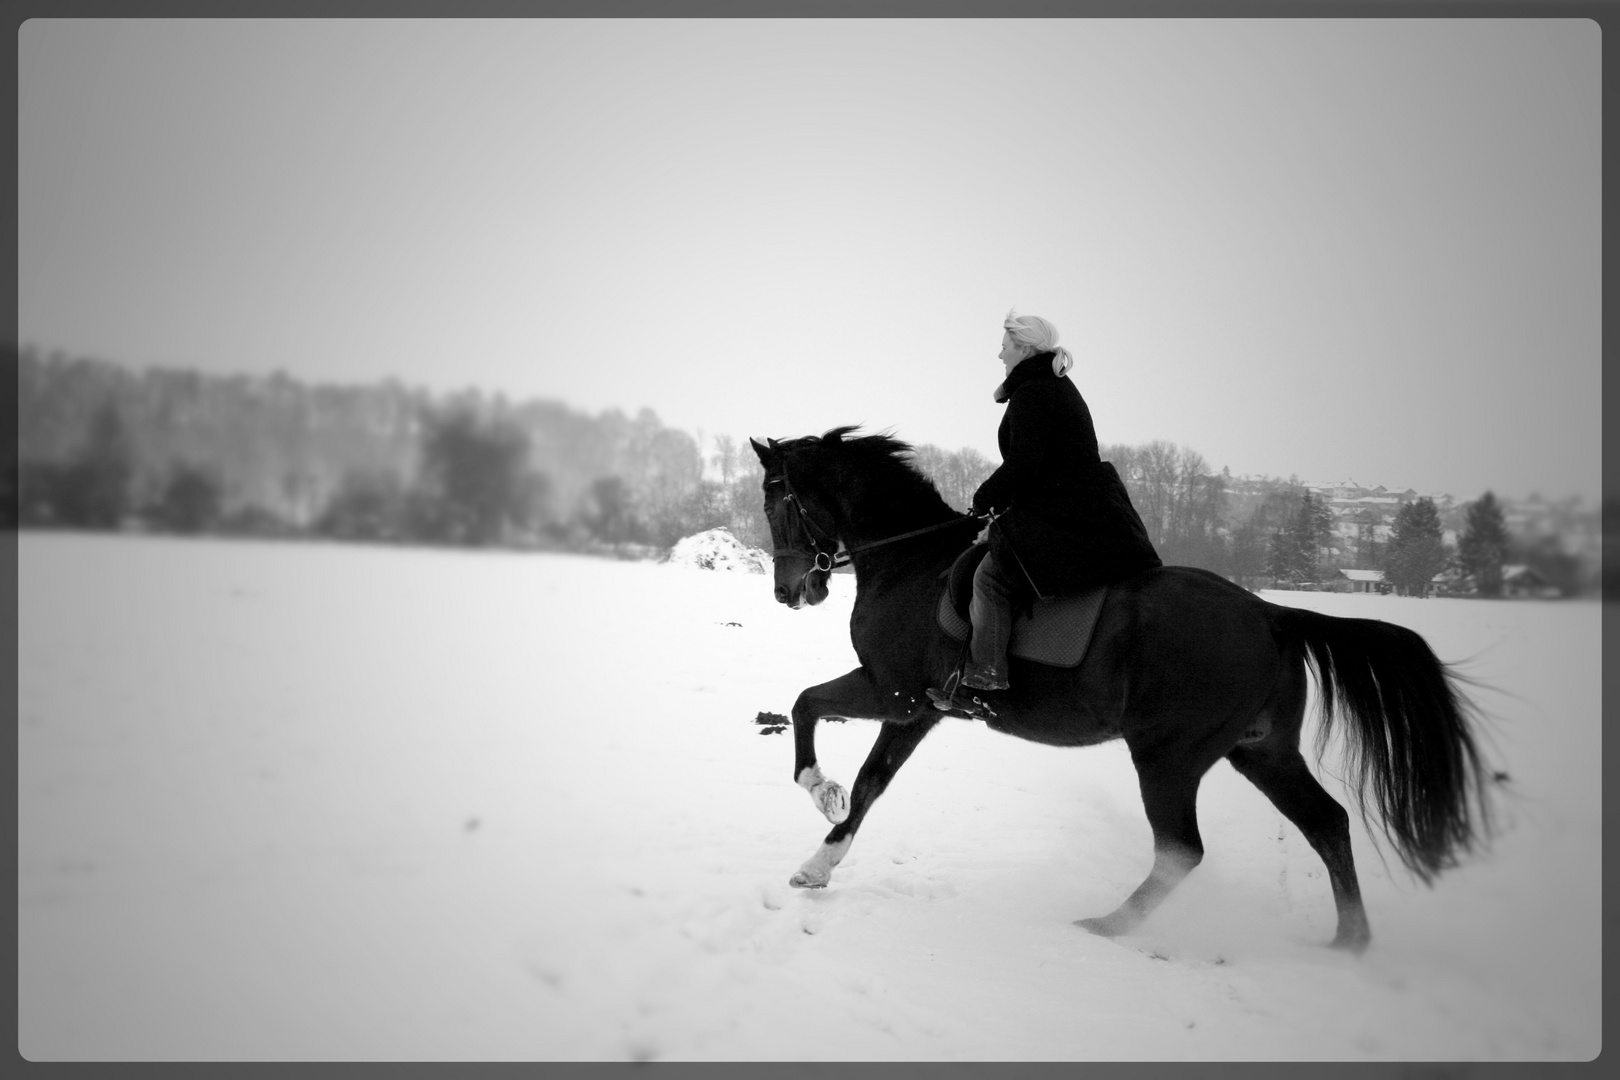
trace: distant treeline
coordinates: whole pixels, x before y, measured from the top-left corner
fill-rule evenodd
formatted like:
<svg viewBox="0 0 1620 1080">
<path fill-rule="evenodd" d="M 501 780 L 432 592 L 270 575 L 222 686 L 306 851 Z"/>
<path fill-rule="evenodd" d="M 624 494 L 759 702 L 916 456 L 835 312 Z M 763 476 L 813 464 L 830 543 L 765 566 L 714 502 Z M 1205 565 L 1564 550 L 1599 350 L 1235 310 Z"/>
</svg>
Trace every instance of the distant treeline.
<svg viewBox="0 0 1620 1080">
<path fill-rule="evenodd" d="M 653 412 L 585 414 L 555 401 L 516 401 L 475 391 L 438 395 L 391 381 L 369 386 L 309 385 L 288 377 L 208 376 L 181 370 L 134 371 L 112 363 L 10 348 L 4 354 L 14 373 L 19 438 L 0 482 L 8 487 L 9 526 L 140 530 L 186 534 L 329 538 L 361 541 L 649 553 L 696 532 L 724 525 L 749 546 L 770 547 L 760 507 L 760 466 L 745 437 L 694 435 L 664 426 Z M 1449 523 L 1428 499 L 1358 511 L 1352 522 L 1293 478 L 1238 478 L 1211 471 L 1199 453 L 1161 441 L 1137 447 L 1104 446 L 1104 457 L 1115 462 L 1165 562 L 1209 568 L 1251 587 L 1328 582 L 1340 568 L 1380 569 L 1404 591 L 1425 593 L 1431 576 L 1451 567 L 1466 590 L 1490 584 L 1490 559 L 1527 561 L 1567 593 L 1595 583 L 1595 569 L 1545 540 L 1508 537 L 1468 548 L 1470 567 L 1439 540 L 1442 525 L 1461 531 L 1475 504 L 1445 508 Z M 962 510 L 995 464 L 977 451 L 921 445 L 914 460 L 950 504 Z"/>
<path fill-rule="evenodd" d="M 665 425 L 647 408 L 632 418 L 614 409 L 593 417 L 555 401 L 520 401 L 473 391 L 440 396 L 391 381 L 369 386 L 310 385 L 288 377 L 209 376 L 182 370 L 134 371 L 116 364 L 10 347 L 5 358 L 14 372 L 18 441 L 4 474 L 12 525 L 258 536 L 314 536 L 350 540 L 636 552 L 669 547 L 683 536 L 723 525 L 750 546 L 770 546 L 760 507 L 762 471 L 745 437 L 720 435 L 706 441 Z M 963 507 L 992 465 L 978 452 L 922 446 L 917 453 L 951 499 Z"/>
</svg>

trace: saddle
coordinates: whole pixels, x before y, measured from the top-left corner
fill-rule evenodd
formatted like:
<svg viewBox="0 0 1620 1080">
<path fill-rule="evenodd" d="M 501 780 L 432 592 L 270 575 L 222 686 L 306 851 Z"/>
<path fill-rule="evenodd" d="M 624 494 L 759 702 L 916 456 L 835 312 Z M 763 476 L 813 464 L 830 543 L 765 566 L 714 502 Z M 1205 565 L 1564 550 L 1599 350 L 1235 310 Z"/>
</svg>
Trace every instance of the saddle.
<svg viewBox="0 0 1620 1080">
<path fill-rule="evenodd" d="M 1078 666 L 1084 658 L 1107 591 L 1107 585 L 1098 585 L 1071 595 L 1047 599 L 1035 598 L 1027 612 L 1015 605 L 1015 614 L 1008 655 L 1053 667 L 1070 668 Z M 946 586 L 941 593 L 937 616 L 940 627 L 956 641 L 967 641 L 971 631 L 969 612 L 974 572 L 989 550 L 988 545 L 978 544 L 965 551 L 946 573 Z"/>
</svg>

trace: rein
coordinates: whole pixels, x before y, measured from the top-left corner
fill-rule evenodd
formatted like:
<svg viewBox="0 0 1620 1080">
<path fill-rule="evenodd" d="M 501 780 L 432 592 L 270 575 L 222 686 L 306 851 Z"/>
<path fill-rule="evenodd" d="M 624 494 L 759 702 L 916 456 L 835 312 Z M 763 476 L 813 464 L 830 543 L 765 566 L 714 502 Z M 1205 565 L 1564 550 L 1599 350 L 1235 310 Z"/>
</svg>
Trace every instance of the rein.
<svg viewBox="0 0 1620 1080">
<path fill-rule="evenodd" d="M 964 514 L 955 519 L 916 529 L 900 534 L 848 547 L 843 547 L 837 539 L 824 530 L 817 528 L 793 488 L 784 468 L 781 479 L 788 492 L 783 500 L 804 527 L 803 531 L 809 537 L 811 549 L 808 553 L 801 548 L 774 549 L 772 553 L 773 559 L 786 556 L 803 557 L 811 554 L 814 563 L 806 575 L 819 569 L 827 572 L 850 563 L 854 554 L 958 525 L 967 520 L 983 520 L 979 515 Z M 821 541 L 827 541 L 834 550 L 831 554 L 822 550 Z"/>
</svg>

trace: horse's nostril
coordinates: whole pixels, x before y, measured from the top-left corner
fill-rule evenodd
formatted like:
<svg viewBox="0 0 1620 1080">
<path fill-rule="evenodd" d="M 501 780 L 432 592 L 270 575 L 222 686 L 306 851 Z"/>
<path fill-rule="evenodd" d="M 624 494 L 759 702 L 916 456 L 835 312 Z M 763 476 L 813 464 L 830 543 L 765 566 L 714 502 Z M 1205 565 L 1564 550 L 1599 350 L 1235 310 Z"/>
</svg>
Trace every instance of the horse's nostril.
<svg viewBox="0 0 1620 1080">
<path fill-rule="evenodd" d="M 786 603 L 788 600 L 788 590 L 786 586 L 778 584 L 775 588 L 775 596 L 778 602 Z"/>
</svg>

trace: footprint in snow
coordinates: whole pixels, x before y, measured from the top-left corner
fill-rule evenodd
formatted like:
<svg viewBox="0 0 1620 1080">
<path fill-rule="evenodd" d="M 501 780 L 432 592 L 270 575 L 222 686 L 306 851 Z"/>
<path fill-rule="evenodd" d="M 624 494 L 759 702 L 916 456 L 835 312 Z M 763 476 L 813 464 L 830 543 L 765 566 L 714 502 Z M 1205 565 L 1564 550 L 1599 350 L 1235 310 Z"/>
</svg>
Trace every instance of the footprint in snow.
<svg viewBox="0 0 1620 1080">
<path fill-rule="evenodd" d="M 888 896 L 899 896 L 928 901 L 950 899 L 958 895 L 958 890 L 954 884 L 945 879 L 904 874 L 883 877 L 873 882 L 870 887 Z"/>
<path fill-rule="evenodd" d="M 554 990 L 561 990 L 563 980 L 560 972 L 536 963 L 530 963 L 527 968 L 531 976 L 541 983 Z"/>
</svg>

